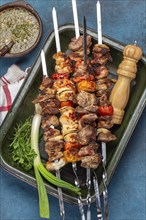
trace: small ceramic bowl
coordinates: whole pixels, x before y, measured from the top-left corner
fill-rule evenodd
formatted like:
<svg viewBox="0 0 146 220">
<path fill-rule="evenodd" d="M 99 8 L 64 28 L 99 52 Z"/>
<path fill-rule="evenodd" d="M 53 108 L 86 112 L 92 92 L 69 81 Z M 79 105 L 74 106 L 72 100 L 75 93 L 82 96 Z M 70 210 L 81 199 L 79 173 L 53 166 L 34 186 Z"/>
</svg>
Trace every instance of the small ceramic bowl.
<svg viewBox="0 0 146 220">
<path fill-rule="evenodd" d="M 2 16 L 2 14 L 7 13 L 7 14 L 11 13 L 10 17 L 11 15 L 13 17 L 12 12 L 15 16 L 16 14 L 15 21 L 17 17 L 21 19 L 19 22 L 16 21 L 17 24 L 9 18 L 9 20 L 3 22 L 1 18 L 1 23 L 4 27 L 3 33 L 7 38 L 7 33 L 5 34 L 5 29 L 10 35 L 9 40 L 6 41 L 6 45 L 1 46 L 0 50 L 4 51 L 4 47 L 9 51 L 3 54 L 5 55 L 1 55 L 1 57 L 7 57 L 5 58 L 15 57 L 19 57 L 27 54 L 35 48 L 39 42 L 42 34 L 42 22 L 39 15 L 38 14 L 31 5 L 26 2 L 22 1 L 17 1 L 15 2 L 9 3 L 2 6 L 1 5 L 0 12 L 0 16 Z M 25 14 L 26 12 L 26 16 L 21 17 L 24 11 Z M 11 37 L 12 37 L 13 44 L 11 45 Z M 12 48 L 7 48 L 10 44 Z M 9 25 L 10 29 L 6 27 Z M 10 41 L 8 44 L 7 45 L 7 41 Z M 27 13 L 28 15 L 28 21 L 27 18 Z M 33 30 L 33 32 L 30 31 Z"/>
</svg>

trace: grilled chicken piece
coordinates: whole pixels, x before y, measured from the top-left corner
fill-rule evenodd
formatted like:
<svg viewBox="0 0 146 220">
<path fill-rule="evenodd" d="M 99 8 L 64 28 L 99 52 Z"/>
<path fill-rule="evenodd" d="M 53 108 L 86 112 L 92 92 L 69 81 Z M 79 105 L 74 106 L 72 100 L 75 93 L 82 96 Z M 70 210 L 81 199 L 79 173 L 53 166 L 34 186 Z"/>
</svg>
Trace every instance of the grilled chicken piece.
<svg viewBox="0 0 146 220">
<path fill-rule="evenodd" d="M 78 105 L 82 107 L 86 107 L 92 105 L 96 105 L 97 104 L 97 100 L 95 95 L 84 91 L 80 91 L 77 95 L 77 101 Z"/>
<path fill-rule="evenodd" d="M 77 117 L 75 111 L 74 112 L 70 112 L 67 114 L 62 114 L 60 118 L 59 119 L 60 122 L 62 126 L 65 125 L 63 126 L 68 125 L 73 125 L 78 124 Z"/>
<path fill-rule="evenodd" d="M 81 158 L 81 166 L 85 168 L 87 168 L 96 169 L 99 165 L 101 162 L 101 155 L 100 154 L 96 154 L 92 156 L 86 156 Z"/>
<path fill-rule="evenodd" d="M 97 117 L 98 118 L 96 114 L 90 114 L 92 113 L 88 114 L 87 114 L 81 117 L 81 119 L 79 121 L 79 130 L 80 130 L 87 125 L 89 125 L 93 127 L 96 127 L 97 122 L 96 124 Z"/>
<path fill-rule="evenodd" d="M 67 54 L 62 52 L 58 52 L 53 55 L 53 59 L 55 59 L 57 65 L 58 64 L 59 64 L 66 61 L 67 57 Z"/>
<path fill-rule="evenodd" d="M 87 125 L 81 129 L 78 133 L 78 140 L 81 145 L 88 145 L 91 141 L 95 141 L 96 139 L 96 129 L 89 125 Z"/>
<path fill-rule="evenodd" d="M 78 155 L 82 157 L 85 156 L 92 156 L 96 154 L 97 152 L 98 147 L 99 149 L 99 144 L 98 144 L 95 142 L 91 142 L 89 145 L 85 146 L 84 146 L 79 150 Z"/>
<path fill-rule="evenodd" d="M 64 140 L 65 142 L 78 143 L 78 135 L 75 131 L 74 133 L 70 133 L 64 136 Z"/>
<path fill-rule="evenodd" d="M 62 132 L 63 137 L 64 136 L 70 133 L 73 133 L 78 132 L 78 124 L 76 123 L 72 124 L 71 126 L 71 124 L 67 125 L 63 125 L 62 127 L 62 131 L 61 129 Z"/>
<path fill-rule="evenodd" d="M 48 99 L 47 101 L 43 102 L 40 103 L 40 104 L 42 108 L 42 115 L 45 116 L 47 114 L 52 114 L 50 115 L 54 114 L 58 114 L 59 112 L 60 103 L 59 100 L 58 100 L 54 98 L 55 99 Z"/>
<path fill-rule="evenodd" d="M 79 82 L 78 83 L 77 85 L 78 91 L 95 92 L 96 91 L 96 87 L 97 87 L 95 82 L 90 80 L 83 80 Z"/>
<path fill-rule="evenodd" d="M 41 126 L 42 128 L 49 127 L 52 125 L 55 127 L 57 127 L 59 125 L 59 121 L 57 117 L 54 115 L 46 115 L 46 116 L 42 118 L 42 125 Z"/>
<path fill-rule="evenodd" d="M 79 161 L 81 159 L 79 155 L 78 156 L 79 149 L 75 148 L 73 148 L 69 150 L 65 150 L 64 152 L 64 156 L 67 162 L 73 162 L 71 163 Z"/>
<path fill-rule="evenodd" d="M 63 87 L 65 88 L 61 88 L 57 90 L 57 94 L 56 95 L 57 99 L 61 102 L 66 101 L 71 101 L 75 103 L 76 101 L 75 93 L 74 90 L 73 90 L 68 87 Z"/>
<path fill-rule="evenodd" d="M 62 78 L 64 79 L 60 79 L 55 81 L 53 86 L 55 91 L 59 89 L 60 88 L 68 87 L 69 88 L 75 91 L 76 91 L 76 87 L 74 83 L 70 80 L 66 79 L 68 78 Z"/>
</svg>

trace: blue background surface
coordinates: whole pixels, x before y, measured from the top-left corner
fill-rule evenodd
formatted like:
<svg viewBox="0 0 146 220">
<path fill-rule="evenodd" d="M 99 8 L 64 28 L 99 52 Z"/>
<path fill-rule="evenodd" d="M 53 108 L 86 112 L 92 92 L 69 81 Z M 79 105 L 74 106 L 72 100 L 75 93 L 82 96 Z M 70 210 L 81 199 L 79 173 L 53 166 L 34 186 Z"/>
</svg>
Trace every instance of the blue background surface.
<svg viewBox="0 0 146 220">
<path fill-rule="evenodd" d="M 109 220 L 146 220 L 146 147 L 146 109 L 145 109 L 136 127 L 119 164 L 108 188 L 109 196 Z M 102 24 L 103 34 L 111 37 L 125 44 L 131 44 L 136 40 L 141 48 L 142 47 L 144 54 L 146 54 L 146 0 L 141 0 L 137 1 L 133 0 L 101 0 L 102 14 Z M 2 169 L 1 170 L 0 191 L 1 205 L 0 216 L 2 220 L 39 220 L 38 198 L 36 189 L 12 176 Z M 42 20 L 43 26 L 43 34 L 40 42 L 36 49 L 34 50 L 28 55 L 21 58 L 9 59 L 0 59 L 0 65 L 1 67 L 0 72 L 1 77 L 7 70 L 7 69 L 11 64 L 15 63 L 23 69 L 32 65 L 46 38 L 53 29 L 52 16 L 52 9 L 54 5 L 58 15 L 58 21 L 59 25 L 67 23 L 73 23 L 71 0 L 28 0 L 27 2 L 33 6 L 39 14 Z M 87 21 L 87 26 L 96 30 L 96 0 L 77 0 L 79 22 L 82 23 L 82 19 L 85 14 Z M 77 220 L 81 218 L 77 206 L 65 203 L 66 220 Z M 59 212 L 59 207 L 57 199 L 49 195 L 51 214 L 51 220 L 57 220 L 61 219 Z M 92 204 L 92 220 L 96 220 L 96 211 L 95 204 Z M 1 0 L 1 5 L 2 5 L 11 1 Z"/>
</svg>

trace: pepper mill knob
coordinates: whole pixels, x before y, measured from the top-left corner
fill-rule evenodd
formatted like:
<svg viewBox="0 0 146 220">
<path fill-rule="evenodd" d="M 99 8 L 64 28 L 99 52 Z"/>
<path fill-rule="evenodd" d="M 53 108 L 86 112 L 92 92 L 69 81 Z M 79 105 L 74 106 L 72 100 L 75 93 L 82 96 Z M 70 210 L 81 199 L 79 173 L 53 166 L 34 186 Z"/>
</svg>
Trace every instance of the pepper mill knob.
<svg viewBox="0 0 146 220">
<path fill-rule="evenodd" d="M 124 114 L 124 110 L 127 104 L 129 98 L 130 90 L 130 81 L 136 77 L 137 67 L 137 62 L 141 59 L 142 55 L 142 51 L 141 48 L 135 45 L 128 45 L 124 48 L 123 55 L 123 60 L 120 64 L 117 71 L 118 77 L 118 79 L 112 90 L 110 97 L 110 101 L 114 109 L 113 119 L 113 123 L 116 124 L 121 124 Z"/>
</svg>

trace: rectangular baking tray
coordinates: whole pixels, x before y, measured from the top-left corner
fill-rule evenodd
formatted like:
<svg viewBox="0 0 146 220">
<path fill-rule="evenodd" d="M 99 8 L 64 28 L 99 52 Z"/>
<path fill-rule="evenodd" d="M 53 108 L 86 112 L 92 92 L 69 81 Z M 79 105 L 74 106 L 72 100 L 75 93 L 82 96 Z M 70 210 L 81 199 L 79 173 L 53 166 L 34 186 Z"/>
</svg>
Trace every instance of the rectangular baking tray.
<svg viewBox="0 0 146 220">
<path fill-rule="evenodd" d="M 14 102 L 12 107 L 4 121 L 1 127 L 0 140 L 1 163 L 2 167 L 12 175 L 33 186 L 36 187 L 36 183 L 33 169 L 28 172 L 26 172 L 15 164 L 11 158 L 9 147 L 11 140 L 13 130 L 17 123 L 25 121 L 25 119 L 34 114 L 34 106 L 32 102 L 38 94 L 38 88 L 41 83 L 43 75 L 41 61 L 39 53 L 31 69 Z M 125 110 L 125 115 L 122 124 L 119 126 L 114 126 L 111 131 L 117 136 L 117 140 L 107 144 L 107 169 L 108 183 L 109 183 L 127 144 L 142 112 L 146 103 L 145 97 L 146 91 L 145 84 L 146 86 L 146 59 L 144 55 L 138 63 L 138 68 L 136 78 L 131 84 L 131 91 L 128 104 Z M 110 48 L 113 61 L 108 66 L 111 77 L 117 78 L 116 70 L 123 58 L 123 51 L 124 45 L 109 37 L 103 35 L 103 43 L 107 44 Z M 54 72 L 55 61 L 51 58 L 56 51 L 54 32 L 52 32 L 46 41 L 42 49 L 44 50 L 46 57 L 48 73 L 49 76 Z M 60 26 L 59 30 L 60 36 L 61 48 L 63 52 L 67 51 L 68 45 L 71 39 L 75 36 L 74 25 L 70 24 Z M 78 173 L 81 184 L 82 195 L 84 205 L 86 202 L 87 190 L 85 184 L 86 174 L 86 170 L 78 165 Z M 75 176 L 74 175 L 70 164 L 61 169 L 61 178 L 73 184 Z M 77 199 L 76 195 L 64 190 L 63 192 L 64 201 L 71 203 L 77 204 Z M 58 192 L 56 187 L 45 181 L 45 183 L 48 194 L 58 197 Z M 95 170 L 98 177 L 100 193 L 103 191 L 102 174 L 102 166 L 100 166 Z M 94 30 L 88 29 L 87 34 L 91 35 L 93 39 L 93 44 L 97 42 L 97 34 Z M 95 202 L 95 196 L 92 182 L 91 187 L 91 201 Z M 43 150 L 41 153 L 42 161 L 44 160 Z M 82 27 L 80 27 L 81 34 L 83 31 Z"/>
</svg>

